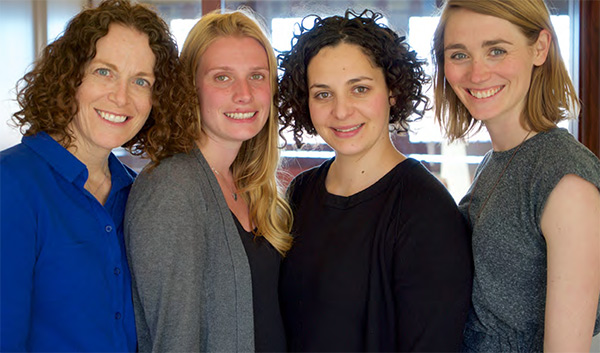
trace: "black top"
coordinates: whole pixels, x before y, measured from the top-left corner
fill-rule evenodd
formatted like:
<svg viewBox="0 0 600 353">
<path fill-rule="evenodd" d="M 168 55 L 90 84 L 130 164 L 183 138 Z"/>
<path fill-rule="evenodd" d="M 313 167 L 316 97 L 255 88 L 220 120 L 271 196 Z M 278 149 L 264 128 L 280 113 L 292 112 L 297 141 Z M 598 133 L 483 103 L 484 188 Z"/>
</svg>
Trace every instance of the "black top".
<svg viewBox="0 0 600 353">
<path fill-rule="evenodd" d="M 416 160 L 408 158 L 370 187 L 349 197 L 336 196 L 325 191 L 325 179 L 332 160 L 303 173 L 293 180 L 289 192 L 294 215 L 295 243 L 283 262 L 280 284 L 280 297 L 289 351 L 429 351 L 446 352 L 459 350 L 471 294 L 472 266 L 469 237 L 465 223 L 451 197 L 443 185 Z"/>
<path fill-rule="evenodd" d="M 232 215 L 234 219 L 247 255 L 250 267 L 252 281 L 254 324 L 255 348 L 256 352 L 284 352 L 286 348 L 285 336 L 278 298 L 278 287 L 279 271 L 281 263 L 281 256 L 264 237 L 260 236 L 255 237 L 252 233 L 245 230 L 236 217 Z"/>
</svg>

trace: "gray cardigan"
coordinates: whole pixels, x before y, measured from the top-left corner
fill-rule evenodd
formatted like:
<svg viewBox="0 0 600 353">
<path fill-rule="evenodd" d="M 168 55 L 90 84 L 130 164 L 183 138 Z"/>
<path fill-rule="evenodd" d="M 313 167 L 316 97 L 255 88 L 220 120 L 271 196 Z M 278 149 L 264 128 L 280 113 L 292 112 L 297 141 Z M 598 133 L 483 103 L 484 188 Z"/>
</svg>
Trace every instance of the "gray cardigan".
<svg viewBox="0 0 600 353">
<path fill-rule="evenodd" d="M 248 260 L 236 226 L 214 174 L 199 150 L 195 148 L 190 154 L 179 154 L 165 160 L 152 171 L 145 170 L 139 175 L 132 188 L 127 205 L 125 224 L 125 237 L 127 253 L 132 275 L 134 308 L 140 352 L 245 352 L 254 351 L 254 336 L 251 277 Z"/>
</svg>

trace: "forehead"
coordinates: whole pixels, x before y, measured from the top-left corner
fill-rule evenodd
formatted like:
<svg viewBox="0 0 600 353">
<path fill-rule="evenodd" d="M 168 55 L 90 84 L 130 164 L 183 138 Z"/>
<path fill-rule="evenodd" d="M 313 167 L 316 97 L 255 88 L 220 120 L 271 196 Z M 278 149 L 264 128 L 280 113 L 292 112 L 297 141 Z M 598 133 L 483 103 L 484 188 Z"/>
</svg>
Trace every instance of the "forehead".
<svg viewBox="0 0 600 353">
<path fill-rule="evenodd" d="M 268 60 L 266 50 L 259 41 L 251 37 L 243 36 L 225 36 L 216 38 L 213 42 L 209 44 L 204 53 L 200 55 L 199 66 L 205 69 L 215 66 L 232 67 L 236 68 L 259 67 L 268 69 Z"/>
<path fill-rule="evenodd" d="M 325 65 L 329 65 L 340 68 L 342 65 L 344 68 L 351 67 L 356 67 L 367 66 L 371 68 L 376 68 L 376 66 L 373 62 L 372 58 L 368 55 L 363 47 L 355 44 L 344 43 L 340 43 L 333 46 L 326 46 L 320 49 L 314 57 L 309 62 L 308 68 Z"/>
<path fill-rule="evenodd" d="M 141 71 L 147 71 L 151 73 L 153 70 L 156 58 L 150 47 L 148 35 L 133 28 L 116 23 L 112 23 L 109 27 L 107 34 L 96 42 L 96 55 L 93 60 L 105 60 L 116 66 L 131 67 L 136 67 Z"/>
<path fill-rule="evenodd" d="M 511 37 L 524 40 L 526 39 L 518 27 L 507 20 L 494 16 L 478 13 L 467 9 L 459 8 L 450 10 L 445 28 L 444 40 L 445 44 L 452 42 L 467 42 L 473 40 L 489 40 L 493 37 Z"/>
</svg>

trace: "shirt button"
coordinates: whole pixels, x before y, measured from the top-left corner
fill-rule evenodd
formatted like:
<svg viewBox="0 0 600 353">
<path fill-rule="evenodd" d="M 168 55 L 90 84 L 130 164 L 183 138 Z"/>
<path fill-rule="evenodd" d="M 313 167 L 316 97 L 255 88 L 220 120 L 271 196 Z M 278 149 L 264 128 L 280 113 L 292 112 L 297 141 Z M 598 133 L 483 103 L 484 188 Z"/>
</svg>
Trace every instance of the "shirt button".
<svg viewBox="0 0 600 353">
<path fill-rule="evenodd" d="M 114 274 L 118 276 L 119 275 L 121 271 L 120 268 L 116 267 L 114 269 Z"/>
<path fill-rule="evenodd" d="M 121 314 L 120 312 L 116 312 L 115 315 L 115 319 L 118 320 L 121 318 Z"/>
<path fill-rule="evenodd" d="M 105 231 L 108 233 L 110 233 L 112 230 L 113 229 L 112 226 L 108 225 L 105 227 Z"/>
</svg>

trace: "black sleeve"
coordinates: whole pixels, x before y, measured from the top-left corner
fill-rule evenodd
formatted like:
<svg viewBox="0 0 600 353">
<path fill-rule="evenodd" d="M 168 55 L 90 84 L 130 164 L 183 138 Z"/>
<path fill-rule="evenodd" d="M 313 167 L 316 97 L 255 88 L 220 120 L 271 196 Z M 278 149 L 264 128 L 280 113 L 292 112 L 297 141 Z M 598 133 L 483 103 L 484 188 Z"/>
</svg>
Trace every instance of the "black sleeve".
<svg viewBox="0 0 600 353">
<path fill-rule="evenodd" d="M 393 268 L 393 290 L 395 298 L 397 351 L 430 352 L 451 352 L 460 350 L 464 326 L 470 303 L 472 283 L 472 260 L 470 238 L 465 222 L 458 210 L 454 201 L 440 183 L 421 180 L 421 185 L 408 190 L 403 200 L 404 221 L 398 225 L 398 236 L 394 247 Z"/>
</svg>

